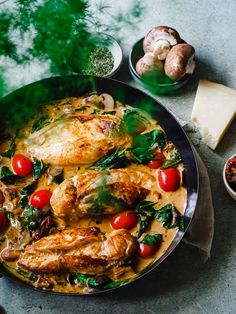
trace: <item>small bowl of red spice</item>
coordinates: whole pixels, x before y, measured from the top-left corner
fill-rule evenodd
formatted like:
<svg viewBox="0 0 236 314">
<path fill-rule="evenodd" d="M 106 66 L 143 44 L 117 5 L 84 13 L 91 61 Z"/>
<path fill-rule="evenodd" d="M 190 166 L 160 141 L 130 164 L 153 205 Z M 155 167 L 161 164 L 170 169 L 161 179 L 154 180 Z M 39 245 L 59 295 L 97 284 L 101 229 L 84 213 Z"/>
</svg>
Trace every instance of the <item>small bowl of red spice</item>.
<svg viewBox="0 0 236 314">
<path fill-rule="evenodd" d="M 226 189 L 230 196 L 236 200 L 236 154 L 235 154 L 229 158 L 226 162 L 223 171 L 223 179 Z"/>
</svg>

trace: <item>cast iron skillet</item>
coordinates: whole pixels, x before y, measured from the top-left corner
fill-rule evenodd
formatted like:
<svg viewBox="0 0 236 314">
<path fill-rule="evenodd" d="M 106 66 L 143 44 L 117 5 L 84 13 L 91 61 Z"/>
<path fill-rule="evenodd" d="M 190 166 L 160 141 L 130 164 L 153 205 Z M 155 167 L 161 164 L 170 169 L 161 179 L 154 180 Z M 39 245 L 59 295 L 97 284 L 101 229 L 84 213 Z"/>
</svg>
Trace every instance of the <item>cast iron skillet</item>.
<svg viewBox="0 0 236 314">
<path fill-rule="evenodd" d="M 187 190 L 187 202 L 184 216 L 188 228 L 194 213 L 198 195 L 198 186 L 199 182 L 198 171 L 195 155 L 190 143 L 185 133 L 179 124 L 166 108 L 164 108 L 160 103 L 141 91 L 118 81 L 111 79 L 86 76 L 73 76 L 54 77 L 42 80 L 23 87 L 15 91 L 4 98 L 0 102 L 0 113 L 1 125 L 11 126 L 13 128 L 17 128 L 17 124 L 25 122 L 25 110 L 22 115 L 22 108 L 26 108 L 29 115 L 35 116 L 38 109 L 39 105 L 54 100 L 74 96 L 84 96 L 93 93 L 109 93 L 117 100 L 148 111 L 151 116 L 158 121 L 165 131 L 168 137 L 174 144 L 179 151 L 182 157 L 185 171 L 185 182 Z M 131 282 L 141 277 L 158 266 L 175 248 L 186 232 L 178 231 L 175 238 L 162 257 L 150 265 Z M 3 274 L 14 279 L 18 282 L 37 290 L 40 290 L 35 288 L 15 277 L 5 269 L 2 264 L 0 269 Z M 52 293 L 68 295 L 74 295 L 74 294 L 45 291 Z M 94 293 L 109 291 L 110 290 L 102 290 Z"/>
</svg>

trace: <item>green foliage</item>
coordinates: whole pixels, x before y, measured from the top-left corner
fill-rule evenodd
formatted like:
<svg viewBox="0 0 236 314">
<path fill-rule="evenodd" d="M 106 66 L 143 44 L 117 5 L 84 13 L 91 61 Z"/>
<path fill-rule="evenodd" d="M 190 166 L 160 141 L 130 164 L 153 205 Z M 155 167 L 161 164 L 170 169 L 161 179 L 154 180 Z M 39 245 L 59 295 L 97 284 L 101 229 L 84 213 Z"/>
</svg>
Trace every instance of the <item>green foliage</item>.
<svg viewBox="0 0 236 314">
<path fill-rule="evenodd" d="M 114 152 L 107 156 L 105 156 L 103 157 L 91 166 L 90 165 L 89 169 L 96 169 L 105 170 L 112 169 L 123 168 L 126 164 L 127 166 L 127 159 L 125 153 L 126 150 L 124 149 L 117 148 Z"/>
<path fill-rule="evenodd" d="M 15 138 L 14 138 L 11 136 L 9 136 L 9 140 L 11 141 L 10 146 L 8 150 L 2 153 L 0 153 L 1 156 L 3 157 L 12 158 L 14 155 L 16 147 Z"/>
<path fill-rule="evenodd" d="M 173 204 L 167 204 L 158 210 L 155 215 L 157 220 L 162 223 L 164 228 L 169 229 L 178 227 L 181 231 L 184 231 L 185 227 L 184 222 L 184 218 L 177 210 L 174 206 Z"/>
<path fill-rule="evenodd" d="M 38 158 L 33 158 L 33 176 L 35 180 L 39 179 L 46 170 L 47 169 L 47 165 L 41 160 L 36 159 Z"/>
<path fill-rule="evenodd" d="M 22 222 L 22 226 L 27 228 L 31 231 L 32 231 L 36 230 L 39 226 L 41 222 L 48 214 L 48 212 L 40 210 L 39 208 L 34 207 L 30 205 L 29 205 L 24 209 L 23 213 L 22 218 L 21 224 Z"/>
<path fill-rule="evenodd" d="M 1 169 L 0 174 L 0 180 L 5 184 L 13 184 L 19 179 L 21 178 L 19 176 L 14 174 L 7 166 L 3 166 Z"/>
<path fill-rule="evenodd" d="M 155 218 L 155 215 L 156 211 L 154 207 L 155 203 L 150 201 L 141 201 L 138 205 L 136 209 L 138 216 L 139 219 L 138 226 L 137 236 L 139 237 L 150 228 L 152 222 Z"/>
<path fill-rule="evenodd" d="M 163 237 L 162 234 L 153 234 L 151 235 L 146 235 L 140 242 L 150 246 L 154 245 L 159 244 L 163 241 Z"/>
<path fill-rule="evenodd" d="M 95 277 L 83 274 L 76 274 L 76 281 L 81 284 L 88 287 L 92 288 L 96 288 L 99 287 L 100 283 L 97 281 Z"/>
<path fill-rule="evenodd" d="M 36 181 L 32 183 L 23 188 L 20 192 L 21 196 L 21 198 L 19 202 L 19 206 L 22 208 L 25 208 L 28 204 L 29 200 L 29 196 L 34 192 L 37 187 L 37 181 Z"/>
<path fill-rule="evenodd" d="M 50 117 L 47 115 L 41 117 L 37 120 L 36 120 L 32 126 L 31 132 L 33 133 L 38 131 L 43 128 L 50 123 Z"/>
</svg>

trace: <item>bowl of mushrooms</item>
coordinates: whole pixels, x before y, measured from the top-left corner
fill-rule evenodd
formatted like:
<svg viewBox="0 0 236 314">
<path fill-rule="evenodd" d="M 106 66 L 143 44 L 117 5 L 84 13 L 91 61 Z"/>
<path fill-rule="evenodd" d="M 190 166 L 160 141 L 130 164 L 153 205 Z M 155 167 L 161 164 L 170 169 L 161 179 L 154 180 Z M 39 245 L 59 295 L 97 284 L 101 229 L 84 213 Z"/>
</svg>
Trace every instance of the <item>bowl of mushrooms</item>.
<svg viewBox="0 0 236 314">
<path fill-rule="evenodd" d="M 140 82 L 151 91 L 160 94 L 171 93 L 185 85 L 193 73 L 195 68 L 195 51 L 194 47 L 184 41 L 176 30 L 167 26 L 157 26 L 150 30 L 144 38 L 142 38 L 134 44 L 129 56 L 129 65 L 130 71 L 134 78 Z"/>
</svg>

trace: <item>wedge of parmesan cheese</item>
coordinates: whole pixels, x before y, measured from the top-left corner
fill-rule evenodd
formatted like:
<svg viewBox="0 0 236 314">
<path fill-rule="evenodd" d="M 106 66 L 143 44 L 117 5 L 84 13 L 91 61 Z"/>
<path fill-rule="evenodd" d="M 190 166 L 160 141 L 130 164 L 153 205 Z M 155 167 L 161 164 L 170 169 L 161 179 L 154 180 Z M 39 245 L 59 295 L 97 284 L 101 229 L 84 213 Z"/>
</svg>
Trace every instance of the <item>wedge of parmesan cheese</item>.
<svg viewBox="0 0 236 314">
<path fill-rule="evenodd" d="M 215 149 L 221 140 L 224 135 L 230 124 L 236 116 L 236 90 L 232 89 L 223 85 L 212 82 L 205 80 L 200 80 L 197 91 L 192 112 L 191 118 L 194 123 L 198 127 L 201 134 L 203 140 L 211 149 Z"/>
</svg>

